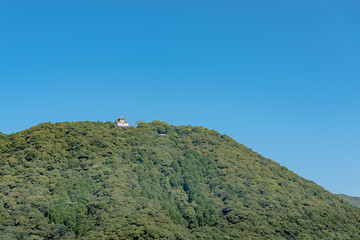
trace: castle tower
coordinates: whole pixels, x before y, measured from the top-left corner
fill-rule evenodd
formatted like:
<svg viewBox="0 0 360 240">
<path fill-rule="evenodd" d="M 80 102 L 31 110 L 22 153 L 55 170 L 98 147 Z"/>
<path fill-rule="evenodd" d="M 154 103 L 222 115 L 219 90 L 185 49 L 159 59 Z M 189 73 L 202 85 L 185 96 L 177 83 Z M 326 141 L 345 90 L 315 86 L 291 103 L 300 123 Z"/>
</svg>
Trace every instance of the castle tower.
<svg viewBox="0 0 360 240">
<path fill-rule="evenodd" d="M 129 123 L 125 121 L 125 118 L 123 117 L 119 117 L 116 121 L 115 126 L 118 127 L 128 127 L 129 125 Z"/>
</svg>

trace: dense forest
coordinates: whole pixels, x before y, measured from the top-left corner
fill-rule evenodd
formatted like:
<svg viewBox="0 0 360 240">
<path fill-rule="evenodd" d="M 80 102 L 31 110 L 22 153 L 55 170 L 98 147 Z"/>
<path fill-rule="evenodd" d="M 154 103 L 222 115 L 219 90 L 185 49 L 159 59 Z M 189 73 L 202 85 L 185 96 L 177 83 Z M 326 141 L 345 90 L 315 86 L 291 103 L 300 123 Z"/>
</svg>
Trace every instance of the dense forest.
<svg viewBox="0 0 360 240">
<path fill-rule="evenodd" d="M 343 194 L 338 194 L 340 197 L 345 199 L 349 201 L 350 205 L 351 203 L 352 205 L 357 207 L 360 208 L 360 197 L 354 197 Z"/>
<path fill-rule="evenodd" d="M 327 191 L 313 182 L 300 177 L 277 163 L 262 156 L 227 136 L 201 127 L 183 126 L 172 126 L 159 121 L 149 123 L 139 122 L 136 127 L 115 128 L 113 122 L 84 122 L 44 123 L 10 135 L 0 134 L 1 191 L 0 202 L 0 239 L 64 239 L 230 239 L 360 239 L 360 209 L 353 207 L 345 200 Z"/>
</svg>

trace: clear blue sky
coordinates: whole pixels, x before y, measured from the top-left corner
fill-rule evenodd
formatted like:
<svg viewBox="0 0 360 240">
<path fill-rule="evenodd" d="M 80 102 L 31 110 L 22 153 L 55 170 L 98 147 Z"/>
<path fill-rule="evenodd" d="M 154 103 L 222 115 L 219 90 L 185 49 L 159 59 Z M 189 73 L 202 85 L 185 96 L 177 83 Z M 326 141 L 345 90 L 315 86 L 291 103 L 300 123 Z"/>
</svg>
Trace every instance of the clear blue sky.
<svg viewBox="0 0 360 240">
<path fill-rule="evenodd" d="M 0 131 L 8 134 L 22 130 L 42 122 L 79 121 L 113 121 L 120 115 L 125 116 L 132 125 L 138 120 L 160 120 L 175 125 L 200 125 L 228 135 L 263 155 L 276 161 L 302 176 L 314 181 L 332 192 L 360 196 L 360 30 L 360 2 L 354 0 L 285 1 L 147 1 L 88 1 L 14 1 L 0 1 L 0 58 L 1 108 Z"/>
</svg>

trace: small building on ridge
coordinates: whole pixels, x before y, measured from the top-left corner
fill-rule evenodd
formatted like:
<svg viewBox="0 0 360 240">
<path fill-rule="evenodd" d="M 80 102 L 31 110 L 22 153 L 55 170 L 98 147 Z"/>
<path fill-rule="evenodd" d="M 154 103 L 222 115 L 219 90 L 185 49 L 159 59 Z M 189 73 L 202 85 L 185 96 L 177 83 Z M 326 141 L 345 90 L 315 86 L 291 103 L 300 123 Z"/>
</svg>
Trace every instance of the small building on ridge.
<svg viewBox="0 0 360 240">
<path fill-rule="evenodd" d="M 120 117 L 116 120 L 115 127 L 128 127 L 129 125 L 129 123 L 125 121 L 125 118 L 124 117 Z"/>
</svg>

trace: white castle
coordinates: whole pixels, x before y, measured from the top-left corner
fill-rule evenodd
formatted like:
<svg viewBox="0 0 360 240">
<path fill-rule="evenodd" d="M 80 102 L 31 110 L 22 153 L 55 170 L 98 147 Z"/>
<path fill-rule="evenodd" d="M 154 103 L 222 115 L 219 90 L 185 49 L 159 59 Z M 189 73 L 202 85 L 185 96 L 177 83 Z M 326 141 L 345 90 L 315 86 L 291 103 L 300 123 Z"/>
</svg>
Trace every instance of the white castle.
<svg viewBox="0 0 360 240">
<path fill-rule="evenodd" d="M 116 120 L 115 127 L 128 127 L 129 125 L 129 123 L 125 121 L 125 118 L 124 117 L 120 117 Z"/>
</svg>

